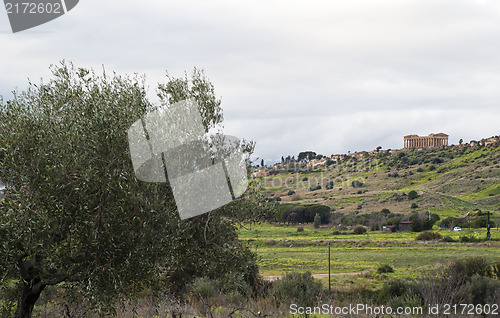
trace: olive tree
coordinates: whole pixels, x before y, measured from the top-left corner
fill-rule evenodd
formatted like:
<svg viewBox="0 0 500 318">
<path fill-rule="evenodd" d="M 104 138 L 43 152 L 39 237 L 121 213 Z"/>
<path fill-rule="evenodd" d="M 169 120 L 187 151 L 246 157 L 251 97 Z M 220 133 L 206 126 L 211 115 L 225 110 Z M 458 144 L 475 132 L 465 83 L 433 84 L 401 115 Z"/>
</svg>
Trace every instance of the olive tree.
<svg viewBox="0 0 500 318">
<path fill-rule="evenodd" d="M 238 202 L 218 211 L 183 221 L 179 219 L 169 183 L 143 183 L 135 178 L 127 141 L 127 130 L 133 122 L 158 106 L 147 100 L 144 77 L 101 74 L 64 62 L 51 68 L 53 76 L 49 81 L 38 84 L 29 83 L 28 90 L 14 93 L 12 100 L 0 102 L 0 179 L 6 186 L 6 196 L 0 203 L 0 293 L 11 287 L 17 294 L 15 317 L 30 317 L 37 299 L 47 286 L 62 285 L 65 289 L 78 291 L 104 312 L 112 308 L 117 299 L 130 296 L 145 288 L 175 292 L 198 275 L 215 278 L 239 275 L 254 287 L 258 281 L 254 255 L 239 243 L 233 226 L 227 217 L 220 216 L 238 209 Z M 196 98 L 206 131 L 222 122 L 222 110 L 211 83 L 201 71 L 195 69 L 191 77 L 177 78 L 167 76 L 167 83 L 158 86 L 158 93 L 164 105 L 192 97 Z M 246 146 L 251 150 L 252 142 Z"/>
</svg>

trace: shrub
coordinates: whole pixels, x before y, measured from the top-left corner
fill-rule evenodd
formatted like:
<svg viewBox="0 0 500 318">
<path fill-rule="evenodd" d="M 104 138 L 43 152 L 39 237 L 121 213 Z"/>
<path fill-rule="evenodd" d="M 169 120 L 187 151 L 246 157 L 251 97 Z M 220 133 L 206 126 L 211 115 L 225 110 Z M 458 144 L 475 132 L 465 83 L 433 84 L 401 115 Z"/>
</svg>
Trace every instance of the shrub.
<svg viewBox="0 0 500 318">
<path fill-rule="evenodd" d="M 282 278 L 275 282 L 272 291 L 272 295 L 278 304 L 292 304 L 290 303 L 300 304 L 300 306 L 314 306 L 322 293 L 322 286 L 321 282 L 315 280 L 313 276 L 310 272 L 300 273 L 296 272 L 292 272 L 287 274 Z"/>
<path fill-rule="evenodd" d="M 214 298 L 218 293 L 218 287 L 215 281 L 208 278 L 200 277 L 202 278 L 197 278 L 190 284 L 186 286 L 187 291 L 189 296 L 198 301 L 207 301 L 211 298 Z"/>
<path fill-rule="evenodd" d="M 361 188 L 365 186 L 366 185 L 362 182 L 357 180 L 353 180 L 355 181 L 351 181 L 353 182 L 351 183 L 353 188 Z"/>
<path fill-rule="evenodd" d="M 367 232 L 367 230 L 364 226 L 360 225 L 356 226 L 353 230 L 353 234 L 363 234 Z"/>
<path fill-rule="evenodd" d="M 411 200 L 416 199 L 418 197 L 418 193 L 414 190 L 411 190 L 408 194 L 408 199 Z"/>
<path fill-rule="evenodd" d="M 319 228 L 321 223 L 321 218 L 319 214 L 317 212 L 314 218 L 314 228 Z"/>
<path fill-rule="evenodd" d="M 438 164 L 443 163 L 443 160 L 442 159 L 438 157 L 435 157 L 430 161 L 434 164 Z"/>
<path fill-rule="evenodd" d="M 419 167 L 416 171 L 420 173 L 424 171 L 422 167 Z"/>
<path fill-rule="evenodd" d="M 322 188 L 321 185 L 315 185 L 317 186 L 313 186 L 309 188 L 309 191 L 314 191 L 318 190 Z"/>
<path fill-rule="evenodd" d="M 473 237 L 475 236 L 469 236 L 463 235 L 460 240 L 461 242 L 470 243 L 476 243 L 484 241 L 482 240 L 484 239 Z"/>
<path fill-rule="evenodd" d="M 308 181 L 308 177 L 305 177 L 301 180 L 304 181 Z"/>
<path fill-rule="evenodd" d="M 412 203 L 411 205 L 411 209 L 415 209 L 418 208 L 418 204 L 416 203 Z"/>
<path fill-rule="evenodd" d="M 302 227 L 298 227 L 297 230 L 297 232 L 304 232 L 304 228 Z"/>
<path fill-rule="evenodd" d="M 440 240 L 443 242 L 458 242 L 450 236 L 449 235 L 444 237 Z"/>
<path fill-rule="evenodd" d="M 290 196 L 296 193 L 295 191 L 291 190 L 289 190 L 287 194 L 288 195 Z"/>
<path fill-rule="evenodd" d="M 394 272 L 394 271 L 393 267 L 387 264 L 385 264 L 380 266 L 379 266 L 377 270 L 378 273 L 390 273 Z"/>
<path fill-rule="evenodd" d="M 436 169 L 437 168 L 433 165 L 432 165 L 430 166 L 429 167 L 429 171 L 432 171 Z"/>
<path fill-rule="evenodd" d="M 475 275 L 471 277 L 470 281 L 461 286 L 457 294 L 456 298 L 460 300 L 461 303 L 481 304 L 496 303 L 495 294 L 500 293 L 500 282 L 491 278 L 479 275 Z"/>
<path fill-rule="evenodd" d="M 400 278 L 394 278 L 396 279 L 391 279 L 385 282 L 378 294 L 378 302 L 382 304 L 387 304 L 389 301 L 393 302 L 396 300 L 402 300 L 406 298 L 412 298 L 420 295 L 416 284 L 412 281 L 404 280 Z"/>
<path fill-rule="evenodd" d="M 466 279 L 470 279 L 473 275 L 488 276 L 492 276 L 491 266 L 487 260 L 483 258 L 479 257 L 472 258 L 458 259 L 451 262 L 447 270 L 454 276 L 461 277 Z"/>
<path fill-rule="evenodd" d="M 326 185 L 326 189 L 333 189 L 333 188 L 335 184 L 335 182 L 333 181 L 329 181 Z"/>
<path fill-rule="evenodd" d="M 441 234 L 437 232 L 427 231 L 425 231 L 421 233 L 414 239 L 416 240 L 425 241 L 438 240 L 442 238 Z"/>
<path fill-rule="evenodd" d="M 379 212 L 382 214 L 386 215 L 386 216 L 390 214 L 391 213 L 389 209 L 385 208 L 384 208 Z"/>
<path fill-rule="evenodd" d="M 488 223 L 488 221 L 486 217 L 481 217 L 483 218 L 479 218 L 473 221 L 472 226 L 474 228 L 486 228 Z M 494 221 L 490 219 L 490 227 L 495 227 L 496 225 Z"/>
</svg>

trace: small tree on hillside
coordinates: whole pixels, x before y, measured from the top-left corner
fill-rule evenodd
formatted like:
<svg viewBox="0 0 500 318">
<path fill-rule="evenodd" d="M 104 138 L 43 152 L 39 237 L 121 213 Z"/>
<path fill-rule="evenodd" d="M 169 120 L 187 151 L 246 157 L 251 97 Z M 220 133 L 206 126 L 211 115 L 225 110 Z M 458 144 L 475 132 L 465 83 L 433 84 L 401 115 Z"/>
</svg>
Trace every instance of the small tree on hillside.
<svg viewBox="0 0 500 318">
<path fill-rule="evenodd" d="M 414 190 L 411 190 L 408 194 L 408 199 L 411 200 L 416 199 L 418 197 L 418 193 Z"/>
<path fill-rule="evenodd" d="M 314 228 L 319 228 L 321 223 L 321 218 L 319 214 L 317 212 L 314 218 Z"/>
</svg>

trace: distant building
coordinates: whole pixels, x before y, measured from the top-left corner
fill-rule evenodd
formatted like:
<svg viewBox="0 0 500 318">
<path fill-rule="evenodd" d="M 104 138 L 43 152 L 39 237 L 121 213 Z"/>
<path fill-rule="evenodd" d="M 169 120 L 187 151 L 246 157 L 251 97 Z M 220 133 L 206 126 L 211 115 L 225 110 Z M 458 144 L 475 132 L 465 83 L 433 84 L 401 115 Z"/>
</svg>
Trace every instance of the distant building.
<svg viewBox="0 0 500 318">
<path fill-rule="evenodd" d="M 411 221 L 403 221 L 405 222 L 401 222 L 398 224 L 398 228 L 400 232 L 407 232 L 411 231 Z"/>
<path fill-rule="evenodd" d="M 397 228 L 397 226 L 395 225 L 386 225 L 382 227 L 382 231 L 385 232 L 396 232 Z"/>
<path fill-rule="evenodd" d="M 404 136 L 404 149 L 415 148 L 432 148 L 446 146 L 448 145 L 448 135 L 443 133 L 439 133 L 435 134 L 431 133 L 430 135 L 426 136 L 410 135 Z"/>
</svg>

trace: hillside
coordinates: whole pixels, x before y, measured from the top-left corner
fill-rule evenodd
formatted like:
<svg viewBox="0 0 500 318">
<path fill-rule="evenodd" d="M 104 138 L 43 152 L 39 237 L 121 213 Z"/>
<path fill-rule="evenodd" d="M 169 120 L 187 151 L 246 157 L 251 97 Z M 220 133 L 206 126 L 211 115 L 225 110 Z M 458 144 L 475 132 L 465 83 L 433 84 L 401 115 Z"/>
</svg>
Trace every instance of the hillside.
<svg viewBox="0 0 500 318">
<path fill-rule="evenodd" d="M 386 209 L 393 213 L 404 213 L 429 211 L 442 217 L 463 217 L 489 211 L 497 216 L 500 208 L 500 143 L 496 136 L 479 142 L 474 141 L 463 145 L 454 145 L 436 149 L 383 150 L 342 155 L 335 155 L 305 162 L 292 162 L 277 164 L 260 171 L 263 190 L 268 201 L 276 201 L 280 203 L 307 204 L 321 204 L 330 207 L 332 212 L 361 215 L 380 211 Z M 415 198 L 407 196 L 413 189 L 419 195 Z M 492 139 L 496 142 L 486 142 Z"/>
</svg>

